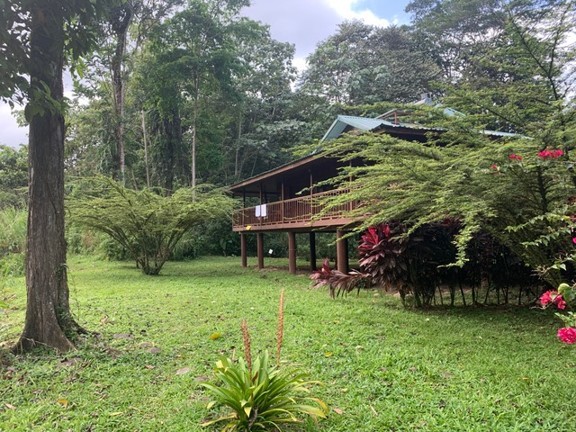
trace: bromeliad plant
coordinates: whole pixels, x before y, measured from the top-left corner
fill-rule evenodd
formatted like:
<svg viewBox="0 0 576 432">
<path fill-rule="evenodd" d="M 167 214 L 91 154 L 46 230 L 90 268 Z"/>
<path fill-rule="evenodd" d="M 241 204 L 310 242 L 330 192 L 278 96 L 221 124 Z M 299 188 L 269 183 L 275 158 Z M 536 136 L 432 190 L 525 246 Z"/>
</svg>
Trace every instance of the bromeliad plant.
<svg viewBox="0 0 576 432">
<path fill-rule="evenodd" d="M 284 292 L 282 292 L 280 299 L 277 339 L 276 363 L 271 360 L 267 350 L 252 359 L 250 336 L 245 319 L 241 326 L 243 338 L 245 358 L 239 358 L 237 362 L 228 358 L 222 358 L 216 363 L 215 374 L 219 384 L 202 383 L 202 385 L 212 394 L 215 400 L 208 405 L 208 409 L 219 406 L 229 408 L 230 412 L 213 420 L 207 421 L 201 426 L 208 426 L 224 422 L 223 431 L 281 431 L 280 424 L 301 423 L 299 416 L 308 415 L 315 419 L 325 418 L 328 408 L 322 400 L 310 396 L 310 386 L 318 382 L 308 380 L 306 374 L 296 368 L 280 368 L 280 357 L 283 335 L 283 318 Z"/>
</svg>

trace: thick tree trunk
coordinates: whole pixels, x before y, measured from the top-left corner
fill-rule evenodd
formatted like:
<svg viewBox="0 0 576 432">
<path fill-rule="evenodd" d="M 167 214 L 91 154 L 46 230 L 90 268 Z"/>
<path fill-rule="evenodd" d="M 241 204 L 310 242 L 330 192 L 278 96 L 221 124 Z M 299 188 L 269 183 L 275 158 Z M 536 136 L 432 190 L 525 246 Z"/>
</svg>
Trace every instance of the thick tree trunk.
<svg viewBox="0 0 576 432">
<path fill-rule="evenodd" d="M 64 122 L 61 107 L 56 105 L 63 101 L 63 86 L 62 81 L 64 38 L 63 28 L 64 19 L 60 10 L 43 1 L 36 1 L 32 7 L 32 17 L 30 67 L 31 89 L 26 113 L 30 121 L 29 146 L 29 203 L 26 274 L 27 292 L 27 305 L 25 327 L 19 341 L 14 349 L 18 352 L 27 351 L 37 346 L 48 346 L 64 351 L 74 347 L 67 335 L 80 329 L 70 315 L 66 265 L 66 246 L 64 230 Z"/>
</svg>

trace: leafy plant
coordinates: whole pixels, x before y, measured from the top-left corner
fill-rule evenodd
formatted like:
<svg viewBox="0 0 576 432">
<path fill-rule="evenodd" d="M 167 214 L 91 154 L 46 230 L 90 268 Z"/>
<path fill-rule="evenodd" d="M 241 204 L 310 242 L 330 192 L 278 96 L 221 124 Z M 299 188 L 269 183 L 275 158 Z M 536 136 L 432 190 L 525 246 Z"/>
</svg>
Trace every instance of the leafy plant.
<svg viewBox="0 0 576 432">
<path fill-rule="evenodd" d="M 0 275 L 9 276 L 19 276 L 24 274 L 24 255 L 26 244 L 27 216 L 27 211 L 15 208 L 5 208 L 0 210 L 0 224 L 3 228 L 0 232 Z"/>
<path fill-rule="evenodd" d="M 375 284 L 383 286 L 386 289 L 398 289 L 401 293 L 405 293 L 408 282 L 408 262 L 406 254 L 408 239 L 400 236 L 405 231 L 400 224 L 386 224 L 370 227 L 363 233 L 358 249 L 360 266 L 370 277 Z"/>
<path fill-rule="evenodd" d="M 206 426 L 221 422 L 228 422 L 222 431 L 246 431 L 273 430 L 280 429 L 279 425 L 283 423 L 299 423 L 298 414 L 305 414 L 315 417 L 325 417 L 326 405 L 319 399 L 305 396 L 310 392 L 308 386 L 316 382 L 306 380 L 306 374 L 295 370 L 281 369 L 271 363 L 267 350 L 255 358 L 251 368 L 242 357 L 236 362 L 228 358 L 223 358 L 216 363 L 216 376 L 221 382 L 220 386 L 206 383 L 201 384 L 210 391 L 216 399 L 209 406 L 221 405 L 230 408 L 233 412 L 202 424 Z"/>
<path fill-rule="evenodd" d="M 312 279 L 312 287 L 328 286 L 329 288 L 330 296 L 333 298 L 337 297 L 341 294 L 347 294 L 355 289 L 359 290 L 363 287 L 371 285 L 372 281 L 370 275 L 353 270 L 348 273 L 344 273 L 330 268 L 329 259 L 326 257 L 321 268 L 310 275 L 310 279 Z"/>
<path fill-rule="evenodd" d="M 454 260 L 455 253 L 450 243 L 458 223 L 449 219 L 444 224 L 428 224 L 420 227 L 413 232 L 409 232 L 407 227 L 398 223 L 384 223 L 367 229 L 362 236 L 358 249 L 360 267 L 370 278 L 375 285 L 381 286 L 387 290 L 398 290 L 404 303 L 408 294 L 413 295 L 417 306 L 425 306 L 430 305 L 445 270 L 438 267 Z"/>
<path fill-rule="evenodd" d="M 310 392 L 310 386 L 319 382 L 307 380 L 307 374 L 295 368 L 280 368 L 280 355 L 283 338 L 284 296 L 283 290 L 280 299 L 277 335 L 277 353 L 276 364 L 271 363 L 268 350 L 261 353 L 252 361 L 250 336 L 246 322 L 242 320 L 242 329 L 245 358 L 239 358 L 236 362 L 229 358 L 224 357 L 216 363 L 215 374 L 220 383 L 216 385 L 208 383 L 201 383 L 216 399 L 208 404 L 209 409 L 216 406 L 228 407 L 232 411 L 215 419 L 204 422 L 201 426 L 208 426 L 226 421 L 222 431 L 252 431 L 281 430 L 280 425 L 302 422 L 297 416 L 308 415 L 314 418 L 325 418 L 328 410 L 326 404 L 320 399 L 308 396 Z"/>
<path fill-rule="evenodd" d="M 137 191 L 125 188 L 111 180 L 104 180 L 95 182 L 95 187 L 81 198 L 70 199 L 69 207 L 72 212 L 72 221 L 80 225 L 105 233 L 128 252 L 146 275 L 157 275 L 170 257 L 181 238 L 188 232 L 214 218 L 227 216 L 232 212 L 233 201 L 221 191 L 205 188 L 188 189 L 183 187 L 170 196 L 164 197 L 148 189 Z"/>
</svg>

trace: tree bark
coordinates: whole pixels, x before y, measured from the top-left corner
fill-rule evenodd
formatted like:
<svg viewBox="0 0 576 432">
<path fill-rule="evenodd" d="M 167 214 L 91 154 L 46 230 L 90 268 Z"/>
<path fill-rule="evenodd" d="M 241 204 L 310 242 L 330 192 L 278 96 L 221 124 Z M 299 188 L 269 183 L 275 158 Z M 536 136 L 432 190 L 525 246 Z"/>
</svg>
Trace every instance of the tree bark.
<svg viewBox="0 0 576 432">
<path fill-rule="evenodd" d="M 27 240 L 26 276 L 27 290 L 27 304 L 25 326 L 19 341 L 13 349 L 17 352 L 28 351 L 38 346 L 46 346 L 65 351 L 75 347 L 67 336 L 81 329 L 70 315 L 66 260 L 66 245 L 64 233 L 64 120 L 62 112 L 63 93 L 62 74 L 64 59 L 64 17 L 62 11 L 45 1 L 36 1 L 31 5 L 32 23 L 30 38 L 30 93 L 26 113 L 30 122 L 29 137 L 29 206 Z"/>
<path fill-rule="evenodd" d="M 145 169 L 146 177 L 146 184 L 149 189 L 151 187 L 150 176 L 149 164 L 148 151 L 147 134 L 145 117 L 145 113 L 142 109 L 141 113 L 142 131 L 143 136 L 144 154 Z"/>
<path fill-rule="evenodd" d="M 125 183 L 126 172 L 125 161 L 125 134 L 124 130 L 125 116 L 125 101 L 124 76 L 122 68 L 126 47 L 128 29 L 133 15 L 132 5 L 128 2 L 116 8 L 112 17 L 112 29 L 116 36 L 116 46 L 114 56 L 112 57 L 111 66 L 114 99 L 115 123 L 115 135 L 117 151 L 117 163 L 121 179 L 123 186 Z"/>
</svg>

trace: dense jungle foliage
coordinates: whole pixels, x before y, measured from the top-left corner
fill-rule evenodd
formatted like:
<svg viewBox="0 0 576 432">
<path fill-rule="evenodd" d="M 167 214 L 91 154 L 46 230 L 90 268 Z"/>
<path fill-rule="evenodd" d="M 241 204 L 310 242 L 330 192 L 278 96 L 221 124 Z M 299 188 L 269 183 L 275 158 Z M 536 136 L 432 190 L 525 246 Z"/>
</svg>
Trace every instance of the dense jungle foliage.
<svg viewBox="0 0 576 432">
<path fill-rule="evenodd" d="M 451 253 L 441 259 L 443 265 L 479 263 L 474 245 L 495 241 L 494 250 L 506 250 L 515 266 L 521 264 L 551 285 L 572 278 L 572 234 L 575 188 L 572 160 L 575 130 L 573 0 L 475 0 L 411 1 L 406 9 L 412 19 L 409 25 L 380 28 L 357 22 L 345 22 L 307 58 L 307 68 L 300 72 L 293 66 L 294 46 L 273 39 L 266 25 L 247 18 L 241 13 L 249 0 L 134 0 L 112 3 L 94 36 L 100 38 L 96 52 L 75 60 L 75 94 L 66 113 L 65 167 L 68 185 L 80 178 L 99 176 L 114 178 L 126 189 L 170 197 L 183 188 L 205 184 L 225 186 L 292 160 L 294 148 L 317 148 L 317 142 L 337 113 L 376 116 L 391 109 L 402 109 L 406 119 L 443 130 L 424 146 L 380 136 L 347 137 L 322 147 L 328 156 L 369 161 L 370 167 L 358 166 L 342 171 L 342 178 L 355 178 L 352 198 L 362 200 L 371 216 L 361 228 L 402 221 L 408 238 L 427 226 L 449 219 L 458 220 L 458 228 L 444 241 Z M 217 214 L 201 228 L 184 232 L 171 257 L 184 258 L 207 254 L 237 255 L 239 239 L 227 230 L 228 217 Z M 23 218 L 9 215 L 25 207 L 27 178 L 26 147 L 15 150 L 0 146 L 0 204 L 8 219 L 19 222 Z M 68 246 L 75 251 L 101 251 L 111 257 L 126 257 L 126 245 L 120 249 L 96 233 L 72 226 L 68 228 Z M 0 254 L 23 252 L 23 240 L 13 240 L 6 230 Z M 274 256 L 283 256 L 287 246 L 283 236 L 270 236 L 269 243 Z M 332 239 L 320 237 L 319 255 L 333 257 Z M 425 94 L 433 99 L 434 106 L 415 109 L 412 104 Z M 2 267 L 14 272 L 14 262 Z M 501 135 L 488 135 L 485 130 L 498 131 Z"/>
</svg>

